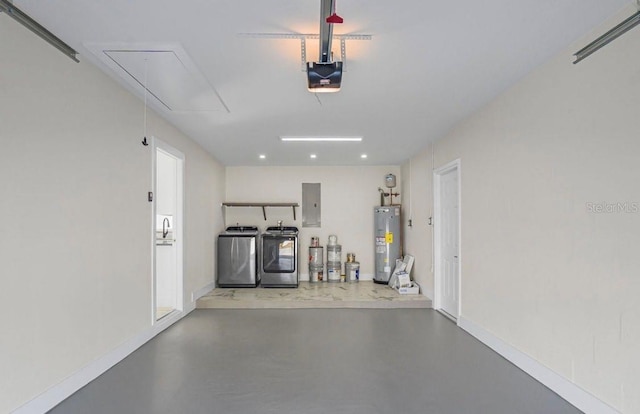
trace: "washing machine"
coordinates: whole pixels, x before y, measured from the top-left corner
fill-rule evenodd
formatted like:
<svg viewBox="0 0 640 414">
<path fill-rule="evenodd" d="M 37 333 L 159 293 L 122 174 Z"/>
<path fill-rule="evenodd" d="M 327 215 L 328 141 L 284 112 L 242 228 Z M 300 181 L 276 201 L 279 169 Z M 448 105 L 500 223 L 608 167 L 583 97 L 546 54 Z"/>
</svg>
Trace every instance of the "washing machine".
<svg viewBox="0 0 640 414">
<path fill-rule="evenodd" d="M 220 287 L 256 287 L 260 282 L 260 274 L 258 264 L 259 240 L 259 231 L 257 226 L 231 226 L 218 236 L 217 251 L 217 285 Z"/>
</svg>

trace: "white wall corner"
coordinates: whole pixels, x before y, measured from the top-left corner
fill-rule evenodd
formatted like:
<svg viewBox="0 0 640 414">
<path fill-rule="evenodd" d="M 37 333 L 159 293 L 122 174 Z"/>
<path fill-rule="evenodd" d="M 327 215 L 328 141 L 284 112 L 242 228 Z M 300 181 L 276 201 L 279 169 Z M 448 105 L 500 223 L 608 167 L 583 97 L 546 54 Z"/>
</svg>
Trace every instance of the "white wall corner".
<svg viewBox="0 0 640 414">
<path fill-rule="evenodd" d="M 198 289 L 194 290 L 191 294 L 191 303 L 192 301 L 194 307 L 197 300 L 210 292 L 215 289 L 215 281 L 213 281 Z"/>
<path fill-rule="evenodd" d="M 464 330 L 547 387 L 564 399 L 587 414 L 621 414 L 615 409 L 569 380 L 548 368 L 536 360 L 507 343 L 473 322 L 461 316 L 458 321 L 458 325 Z"/>
<path fill-rule="evenodd" d="M 421 283 L 421 291 L 422 295 L 428 298 L 433 301 L 434 297 L 434 292 L 432 288 L 425 288 Z"/>
<path fill-rule="evenodd" d="M 110 352 L 96 359 L 62 381 L 13 411 L 12 414 L 39 414 L 47 412 L 52 409 L 67 398 L 124 359 L 136 350 L 160 333 L 184 317 L 195 308 L 195 301 L 186 305 L 183 311 L 170 314 L 154 325 L 149 327 Z"/>
</svg>

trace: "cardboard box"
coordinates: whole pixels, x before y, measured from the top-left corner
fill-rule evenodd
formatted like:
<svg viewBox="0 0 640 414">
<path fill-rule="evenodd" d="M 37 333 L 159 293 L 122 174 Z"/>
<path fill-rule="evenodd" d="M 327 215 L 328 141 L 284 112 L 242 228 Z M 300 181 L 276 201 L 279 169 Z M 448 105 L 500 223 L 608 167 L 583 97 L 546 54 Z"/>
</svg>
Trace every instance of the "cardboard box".
<svg viewBox="0 0 640 414">
<path fill-rule="evenodd" d="M 415 295 L 420 293 L 420 287 L 416 282 L 412 281 L 410 287 L 399 287 L 395 289 L 401 294 L 404 295 L 406 294 L 409 295 Z"/>
</svg>

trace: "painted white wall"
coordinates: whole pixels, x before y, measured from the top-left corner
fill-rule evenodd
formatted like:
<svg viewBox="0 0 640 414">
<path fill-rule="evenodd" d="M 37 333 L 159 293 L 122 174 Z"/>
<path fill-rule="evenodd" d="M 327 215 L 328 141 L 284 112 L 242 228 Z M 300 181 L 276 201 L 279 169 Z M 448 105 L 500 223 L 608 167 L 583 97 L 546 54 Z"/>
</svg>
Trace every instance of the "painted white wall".
<svg viewBox="0 0 640 414">
<path fill-rule="evenodd" d="M 301 207 L 297 209 L 297 220 L 293 222 L 293 214 L 291 208 L 267 208 L 267 221 L 265 222 L 260 208 L 226 208 L 227 225 L 257 225 L 264 229 L 269 226 L 276 225 L 278 220 L 283 220 L 283 225 L 295 225 L 300 229 L 299 242 L 300 256 L 299 266 L 301 280 L 308 279 L 308 249 L 311 237 L 319 237 L 321 245 L 325 247 L 325 264 L 328 235 L 334 234 L 338 236 L 338 242 L 342 247 L 342 262 L 346 261 L 346 253 L 355 253 L 360 265 L 361 276 L 371 279 L 374 272 L 373 208 L 380 203 L 378 187 L 384 188 L 384 176 L 389 173 L 397 174 L 397 191 L 401 186 L 399 166 L 366 166 L 361 167 L 226 167 L 226 202 L 297 202 L 301 204 L 302 198 L 302 183 L 321 183 L 321 228 L 302 228 Z"/>
<path fill-rule="evenodd" d="M 0 375 L 0 412 L 10 412 L 151 326 L 151 205 L 147 200 L 147 193 L 151 188 L 151 147 L 142 147 L 143 121 L 143 104 L 92 66 L 83 62 L 76 64 L 5 15 L 0 13 L 0 39 L 11 39 L 0 44 L 0 115 L 0 215 L 3 219 L 0 241 L 1 282 L 0 301 L 6 310 L 0 318 L 4 334 L 0 336 L 0 371 L 12 375 Z M 185 304 L 190 300 L 190 293 L 214 280 L 214 236 L 223 226 L 217 209 L 223 198 L 224 169 L 196 144 L 154 114 L 149 112 L 148 136 L 158 136 L 186 154 L 186 201 Z"/>
<path fill-rule="evenodd" d="M 580 40 L 461 124 L 434 146 L 436 168 L 460 157 L 462 165 L 462 316 L 624 413 L 640 413 L 640 324 L 640 254 L 640 210 L 640 184 L 640 142 L 636 118 L 640 107 L 640 32 L 636 28 L 575 66 L 571 54 L 634 12 L 632 6 L 587 37 Z M 592 213 L 589 203 L 628 203 L 630 212 Z M 411 159 L 413 169 L 430 170 L 429 150 Z M 431 190 L 430 183 L 412 184 L 414 197 Z M 416 250 L 419 240 L 408 238 L 409 250 Z M 417 255 L 417 264 L 426 261 L 428 257 Z"/>
<path fill-rule="evenodd" d="M 401 166 L 402 184 L 402 191 L 404 203 L 404 215 L 403 226 L 405 249 L 405 253 L 412 255 L 416 258 L 411 275 L 420 285 L 423 294 L 433 300 L 433 288 L 434 284 L 432 258 L 433 245 L 432 234 L 433 227 L 429 223 L 429 218 L 433 216 L 432 165 L 431 148 L 417 155 Z M 412 225 L 408 226 L 411 219 Z"/>
</svg>

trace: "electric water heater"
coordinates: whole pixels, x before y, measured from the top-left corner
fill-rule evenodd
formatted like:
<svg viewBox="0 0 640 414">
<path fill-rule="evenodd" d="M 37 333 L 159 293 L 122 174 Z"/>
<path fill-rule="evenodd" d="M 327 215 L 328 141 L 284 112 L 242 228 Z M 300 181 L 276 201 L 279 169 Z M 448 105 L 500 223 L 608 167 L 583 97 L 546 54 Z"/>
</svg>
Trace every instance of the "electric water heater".
<svg viewBox="0 0 640 414">
<path fill-rule="evenodd" d="M 375 267 L 374 282 L 387 284 L 395 266 L 395 261 L 400 258 L 401 251 L 400 247 L 401 241 L 400 227 L 401 228 L 400 206 L 397 205 L 393 206 L 380 206 L 374 208 L 375 252 Z"/>
</svg>

